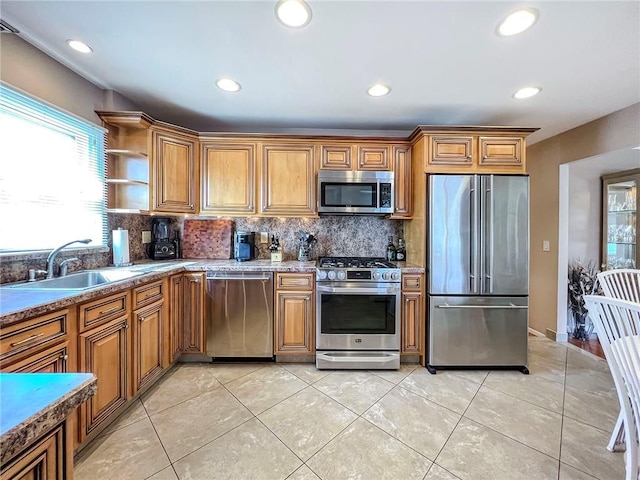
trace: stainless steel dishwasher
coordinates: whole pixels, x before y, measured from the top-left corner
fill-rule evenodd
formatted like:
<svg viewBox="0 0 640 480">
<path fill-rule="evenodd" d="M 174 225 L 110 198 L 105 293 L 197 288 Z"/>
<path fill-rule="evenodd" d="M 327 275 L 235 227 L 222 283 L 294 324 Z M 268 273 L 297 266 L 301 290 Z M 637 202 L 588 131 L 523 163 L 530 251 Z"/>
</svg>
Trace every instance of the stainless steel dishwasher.
<svg viewBox="0 0 640 480">
<path fill-rule="evenodd" d="M 269 272 L 207 272 L 207 353 L 213 360 L 234 358 L 243 359 L 273 359 L 273 275 Z"/>
</svg>

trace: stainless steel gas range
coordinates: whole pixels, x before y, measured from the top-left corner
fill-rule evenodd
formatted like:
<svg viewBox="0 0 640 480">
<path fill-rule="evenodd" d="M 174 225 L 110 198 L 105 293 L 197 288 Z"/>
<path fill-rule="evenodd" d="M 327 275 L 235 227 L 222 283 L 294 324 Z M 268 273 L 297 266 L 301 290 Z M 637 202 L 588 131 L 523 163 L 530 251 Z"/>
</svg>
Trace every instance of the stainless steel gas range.
<svg viewBox="0 0 640 480">
<path fill-rule="evenodd" d="M 321 257 L 318 261 L 316 277 L 316 366 L 320 369 L 398 369 L 400 365 L 400 344 L 401 270 L 383 258 L 333 257 Z"/>
</svg>

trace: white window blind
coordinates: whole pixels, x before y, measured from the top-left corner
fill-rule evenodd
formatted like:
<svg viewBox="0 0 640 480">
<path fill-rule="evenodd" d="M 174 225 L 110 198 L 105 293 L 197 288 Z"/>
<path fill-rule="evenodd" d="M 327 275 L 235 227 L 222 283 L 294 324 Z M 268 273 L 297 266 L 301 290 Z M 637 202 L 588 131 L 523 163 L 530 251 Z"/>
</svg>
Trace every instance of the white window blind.
<svg viewBox="0 0 640 480">
<path fill-rule="evenodd" d="M 0 216 L 2 224 L 0 228 L 0 252 L 51 249 L 73 240 L 91 238 L 93 242 L 89 246 L 107 246 L 107 228 L 105 174 L 105 131 L 99 127 L 37 100 L 0 83 Z"/>
</svg>

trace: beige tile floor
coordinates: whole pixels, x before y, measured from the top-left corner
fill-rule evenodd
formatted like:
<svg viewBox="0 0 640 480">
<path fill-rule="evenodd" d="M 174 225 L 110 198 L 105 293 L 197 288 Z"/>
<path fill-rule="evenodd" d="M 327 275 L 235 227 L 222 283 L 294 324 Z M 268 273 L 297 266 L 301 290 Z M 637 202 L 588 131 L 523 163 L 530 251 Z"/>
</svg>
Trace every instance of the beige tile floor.
<svg viewBox="0 0 640 480">
<path fill-rule="evenodd" d="M 618 412 L 614 386 L 605 361 L 583 351 L 537 337 L 530 337 L 530 376 L 513 371 L 442 371 L 434 376 L 416 365 L 403 365 L 400 371 L 317 371 L 311 364 L 244 365 L 179 364 L 76 458 L 76 480 L 114 479 L 337 480 L 343 479 L 444 480 L 580 480 L 587 479 L 616 480 L 624 478 L 623 453 L 610 453 L 605 448 Z"/>
</svg>

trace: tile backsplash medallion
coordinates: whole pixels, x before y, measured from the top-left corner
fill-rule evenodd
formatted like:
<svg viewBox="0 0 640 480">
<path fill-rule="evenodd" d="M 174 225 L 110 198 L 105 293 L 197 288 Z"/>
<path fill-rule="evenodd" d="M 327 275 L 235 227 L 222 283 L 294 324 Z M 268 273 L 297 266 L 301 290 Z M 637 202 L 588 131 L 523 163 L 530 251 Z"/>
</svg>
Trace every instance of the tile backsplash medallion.
<svg viewBox="0 0 640 480">
<path fill-rule="evenodd" d="M 278 237 L 284 251 L 284 260 L 296 260 L 299 245 L 300 231 L 311 234 L 318 239 L 311 252 L 314 259 L 320 256 L 371 256 L 384 257 L 389 236 L 393 236 L 397 246 L 397 239 L 403 235 L 402 221 L 370 216 L 324 216 L 317 218 L 276 218 L 240 217 L 230 218 L 234 225 L 228 235 L 233 235 L 233 231 L 256 231 L 256 240 L 259 251 L 258 259 L 270 259 L 269 247 L 271 235 Z M 120 214 L 108 213 L 108 249 L 88 250 L 66 250 L 58 255 L 56 263 L 68 258 L 78 257 L 79 261 L 70 264 L 68 272 L 105 267 L 113 264 L 111 248 L 112 238 L 112 231 L 119 227 L 129 231 L 130 249 L 130 258 L 134 262 L 149 258 L 146 247 L 142 242 L 142 232 L 151 230 L 153 219 L 158 217 L 132 214 Z M 29 269 L 45 269 L 48 251 L 33 253 L 0 257 L 0 283 L 23 281 L 27 279 Z M 171 219 L 171 239 L 178 230 L 182 239 L 183 231 L 184 217 L 162 216 Z M 261 245 L 259 232 L 268 232 L 269 242 Z M 203 221 L 211 217 L 193 217 Z"/>
</svg>

